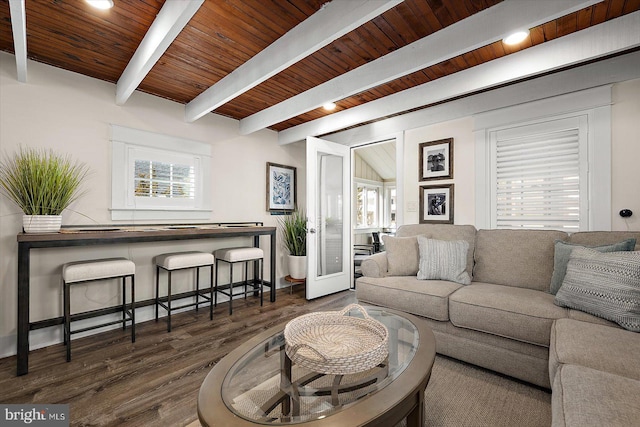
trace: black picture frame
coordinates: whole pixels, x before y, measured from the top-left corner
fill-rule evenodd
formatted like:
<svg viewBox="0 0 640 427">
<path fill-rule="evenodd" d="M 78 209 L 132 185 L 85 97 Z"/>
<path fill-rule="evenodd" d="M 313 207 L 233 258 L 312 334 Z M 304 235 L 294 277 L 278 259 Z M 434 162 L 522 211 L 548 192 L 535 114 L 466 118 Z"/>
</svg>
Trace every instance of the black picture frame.
<svg viewBox="0 0 640 427">
<path fill-rule="evenodd" d="M 438 140 L 420 143 L 419 146 L 419 180 L 423 181 L 445 179 L 453 179 L 453 152 L 454 154 L 453 146 L 454 142 L 453 138 L 447 138 Z"/>
<path fill-rule="evenodd" d="M 420 214 L 419 223 L 429 223 L 454 224 L 454 184 L 445 184 L 443 185 L 419 186 L 420 195 L 419 193 Z"/>
<path fill-rule="evenodd" d="M 296 171 L 295 167 L 269 162 L 266 163 L 266 210 L 272 213 L 289 213 L 294 211 L 296 207 L 297 181 Z"/>
</svg>

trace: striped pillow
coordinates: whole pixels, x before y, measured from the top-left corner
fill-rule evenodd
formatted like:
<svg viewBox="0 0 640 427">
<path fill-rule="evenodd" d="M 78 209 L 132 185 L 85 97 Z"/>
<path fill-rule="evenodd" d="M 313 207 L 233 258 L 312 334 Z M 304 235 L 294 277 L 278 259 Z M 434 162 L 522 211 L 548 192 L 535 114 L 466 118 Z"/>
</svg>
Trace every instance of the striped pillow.
<svg viewBox="0 0 640 427">
<path fill-rule="evenodd" d="M 419 270 L 417 274 L 417 279 L 422 280 L 447 280 L 466 285 L 470 284 L 471 280 L 469 275 L 466 270 L 467 258 L 467 253 L 469 248 L 469 244 L 466 240 L 446 241 L 429 239 L 424 236 L 417 236 L 420 257 L 419 260 Z"/>
<path fill-rule="evenodd" d="M 614 322 L 631 331 L 640 332 L 640 251 L 630 252 L 619 252 L 601 253 L 591 248 L 575 248 L 571 253 L 565 278 L 555 298 L 555 303 L 560 306 L 577 309 Z"/>
</svg>

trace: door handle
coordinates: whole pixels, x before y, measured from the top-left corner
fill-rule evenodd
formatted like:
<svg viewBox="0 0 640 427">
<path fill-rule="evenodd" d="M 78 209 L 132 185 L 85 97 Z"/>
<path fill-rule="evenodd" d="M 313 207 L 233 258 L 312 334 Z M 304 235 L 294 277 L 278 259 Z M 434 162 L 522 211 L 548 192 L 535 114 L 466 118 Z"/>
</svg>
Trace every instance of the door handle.
<svg viewBox="0 0 640 427">
<path fill-rule="evenodd" d="M 309 231 L 309 233 L 314 234 L 316 233 L 316 229 L 314 228 L 310 228 Z"/>
</svg>

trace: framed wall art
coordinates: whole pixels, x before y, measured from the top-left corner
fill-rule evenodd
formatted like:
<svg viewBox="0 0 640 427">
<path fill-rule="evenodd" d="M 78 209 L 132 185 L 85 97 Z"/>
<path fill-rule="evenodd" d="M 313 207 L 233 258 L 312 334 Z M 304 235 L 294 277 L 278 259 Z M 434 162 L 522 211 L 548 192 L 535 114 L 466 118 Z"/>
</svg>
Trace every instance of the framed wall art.
<svg viewBox="0 0 640 427">
<path fill-rule="evenodd" d="M 419 223 L 434 223 L 453 224 L 454 220 L 454 184 L 441 185 L 423 186 L 419 187 L 420 192 L 419 197 L 419 202 L 420 206 L 419 211 L 420 216 Z"/>
<path fill-rule="evenodd" d="M 289 166 L 267 162 L 266 177 L 266 192 L 267 196 L 266 205 L 267 211 L 275 213 L 291 212 L 295 210 L 296 202 L 297 185 L 296 178 L 296 168 Z"/>
<path fill-rule="evenodd" d="M 439 179 L 453 179 L 453 138 L 448 138 L 439 140 L 421 143 L 419 145 L 419 180 L 423 181 Z"/>
</svg>

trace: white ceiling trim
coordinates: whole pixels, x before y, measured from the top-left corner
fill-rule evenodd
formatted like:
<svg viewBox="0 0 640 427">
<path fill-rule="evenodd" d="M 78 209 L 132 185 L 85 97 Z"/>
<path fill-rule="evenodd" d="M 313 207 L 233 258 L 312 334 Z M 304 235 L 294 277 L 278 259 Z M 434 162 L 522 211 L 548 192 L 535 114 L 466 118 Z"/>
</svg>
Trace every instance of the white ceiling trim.
<svg viewBox="0 0 640 427">
<path fill-rule="evenodd" d="M 616 19 L 480 65 L 368 103 L 281 131 L 278 135 L 279 143 L 286 144 L 303 140 L 310 135 L 321 135 L 331 133 L 361 123 L 456 97 L 557 69 L 640 46 L 640 12 L 635 12 Z"/>
<path fill-rule="evenodd" d="M 185 119 L 190 122 L 194 121 L 254 87 L 349 32 L 402 2 L 402 0 L 334 0 L 323 6 L 320 10 L 285 34 L 266 48 L 188 103 L 185 110 Z"/>
<path fill-rule="evenodd" d="M 175 39 L 204 2 L 204 0 L 173 0 L 165 2 L 119 79 L 116 86 L 116 104 L 123 105 L 143 80 L 155 64 Z"/>
<path fill-rule="evenodd" d="M 636 51 L 631 53 L 545 76 L 438 105 L 427 109 L 423 109 L 332 134 L 323 136 L 323 139 L 355 147 L 363 142 L 374 140 L 382 135 L 388 135 L 458 119 L 517 105 L 609 84 L 640 78 L 640 52 Z"/>
<path fill-rule="evenodd" d="M 265 128 L 321 106 L 326 102 L 337 101 L 465 53 L 502 39 L 516 29 L 528 29 L 600 2 L 602 0 L 566 0 L 554 2 L 536 2 L 528 0 L 509 0 L 482 11 L 380 58 L 257 113 L 240 120 L 240 133 L 245 135 Z"/>
<path fill-rule="evenodd" d="M 26 33 L 26 21 L 25 0 L 10 0 L 10 12 L 12 27 L 17 74 L 17 80 L 23 83 L 27 83 L 27 56 Z"/>
</svg>

